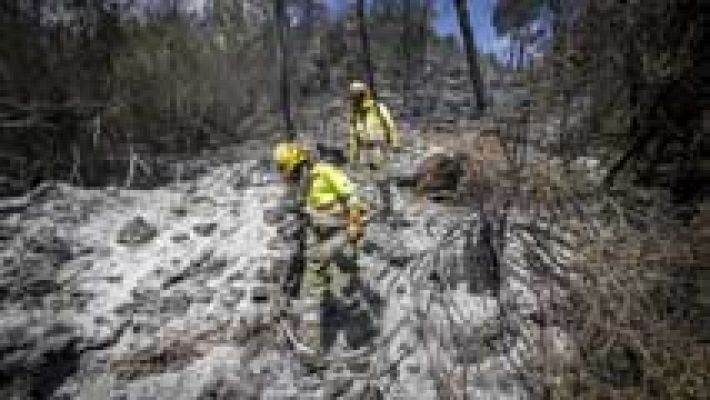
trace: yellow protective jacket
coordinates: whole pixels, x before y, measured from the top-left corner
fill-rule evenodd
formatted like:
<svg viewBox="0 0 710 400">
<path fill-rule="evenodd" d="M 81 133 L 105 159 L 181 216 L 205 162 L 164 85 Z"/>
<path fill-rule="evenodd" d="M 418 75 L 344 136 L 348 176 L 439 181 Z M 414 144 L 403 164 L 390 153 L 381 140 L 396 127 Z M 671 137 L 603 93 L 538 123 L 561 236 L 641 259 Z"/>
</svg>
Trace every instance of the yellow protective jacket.
<svg viewBox="0 0 710 400">
<path fill-rule="evenodd" d="M 385 145 L 392 149 L 398 148 L 400 144 L 399 134 L 389 111 L 385 105 L 376 102 L 368 95 L 363 102 L 362 106 L 353 108 L 349 117 L 349 126 L 348 159 L 350 163 L 361 161 L 362 151 L 375 148 L 380 153 Z M 375 160 L 367 160 L 377 163 L 381 162 L 382 154 L 378 153 L 375 157 Z"/>
<path fill-rule="evenodd" d="M 343 202 L 347 205 L 351 205 L 356 202 L 355 189 L 354 185 L 343 171 L 331 164 L 323 162 L 318 162 L 310 169 L 306 192 L 306 203 L 309 208 L 315 210 L 331 208 Z"/>
</svg>

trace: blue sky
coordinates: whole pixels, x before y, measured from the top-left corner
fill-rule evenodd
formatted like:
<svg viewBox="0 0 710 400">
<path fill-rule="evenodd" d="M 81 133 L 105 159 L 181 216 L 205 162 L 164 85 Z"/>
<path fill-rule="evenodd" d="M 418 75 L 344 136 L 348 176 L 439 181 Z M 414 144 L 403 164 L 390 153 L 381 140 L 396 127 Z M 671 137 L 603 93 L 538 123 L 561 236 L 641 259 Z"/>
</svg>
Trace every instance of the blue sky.
<svg viewBox="0 0 710 400">
<path fill-rule="evenodd" d="M 493 10 L 496 0 L 469 0 L 469 11 L 477 45 L 482 52 L 487 53 L 494 53 L 500 56 L 505 56 L 508 40 L 497 36 L 491 23 Z M 442 34 L 453 34 L 460 38 L 457 16 L 453 6 L 453 0 L 434 0 L 438 16 L 435 22 L 435 28 Z M 340 10 L 347 4 L 347 0 L 326 0 L 334 11 Z M 376 1 L 389 1 L 387 0 L 373 0 Z"/>
<path fill-rule="evenodd" d="M 468 0 L 472 25 L 479 50 L 484 53 L 495 53 L 500 59 L 505 59 L 508 53 L 507 48 L 509 42 L 507 38 L 497 36 L 491 22 L 493 10 L 497 0 Z M 453 34 L 457 37 L 460 37 L 456 13 L 453 6 L 453 0 L 433 0 L 436 10 L 437 18 L 434 22 L 435 29 L 444 34 Z M 336 13 L 343 10 L 353 0 L 325 0 L 331 10 Z M 183 0 L 186 7 L 192 10 L 202 10 L 207 0 Z M 392 1 L 390 0 L 366 0 L 367 3 Z M 141 0 L 146 4 L 150 4 L 153 0 Z"/>
<path fill-rule="evenodd" d="M 497 36 L 494 28 L 492 25 L 492 15 L 496 0 L 469 0 L 469 11 L 477 45 L 482 52 L 487 53 L 495 53 L 499 55 L 505 55 L 508 42 L 507 38 Z M 435 28 L 441 33 L 452 33 L 460 38 L 460 33 L 458 23 L 458 19 L 451 0 L 436 0 L 439 11 L 438 19 L 435 22 Z"/>
</svg>

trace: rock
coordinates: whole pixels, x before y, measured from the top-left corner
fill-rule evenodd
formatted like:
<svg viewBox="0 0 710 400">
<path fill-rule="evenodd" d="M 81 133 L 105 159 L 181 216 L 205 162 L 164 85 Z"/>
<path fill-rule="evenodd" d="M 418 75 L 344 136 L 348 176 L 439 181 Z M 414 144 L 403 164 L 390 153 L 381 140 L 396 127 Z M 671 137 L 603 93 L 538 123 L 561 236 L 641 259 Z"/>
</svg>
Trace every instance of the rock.
<svg viewBox="0 0 710 400">
<path fill-rule="evenodd" d="M 197 234 L 203 237 L 211 236 L 215 229 L 217 228 L 218 224 L 213 222 L 209 222 L 211 223 L 200 223 L 193 226 L 193 231 Z"/>
<path fill-rule="evenodd" d="M 181 233 L 177 233 L 172 236 L 171 239 L 174 243 L 181 243 L 190 240 L 190 235 L 187 233 L 183 232 Z"/>
<path fill-rule="evenodd" d="M 510 170 L 506 151 L 498 137 L 497 127 L 477 127 L 474 132 L 459 134 L 440 134 L 435 141 L 436 146 L 432 147 L 419 166 L 416 173 L 418 191 L 422 194 L 448 193 L 452 198 L 457 198 L 456 194 L 467 196 L 484 196 L 489 197 L 505 188 L 499 187 L 500 183 L 506 181 L 502 177 Z"/>
<path fill-rule="evenodd" d="M 117 241 L 118 243 L 126 245 L 138 245 L 148 243 L 157 236 L 157 229 L 140 216 L 137 216 L 125 224 L 119 231 Z"/>
<path fill-rule="evenodd" d="M 440 191 L 452 191 L 457 189 L 460 179 L 464 173 L 464 166 L 461 159 L 444 153 L 436 153 L 426 158 L 420 165 L 417 171 L 416 176 L 417 181 L 416 188 L 421 193 L 430 193 Z"/>
<path fill-rule="evenodd" d="M 254 286 L 251 291 L 251 297 L 252 303 L 257 304 L 263 304 L 269 302 L 269 293 L 267 288 L 262 286 Z"/>
</svg>

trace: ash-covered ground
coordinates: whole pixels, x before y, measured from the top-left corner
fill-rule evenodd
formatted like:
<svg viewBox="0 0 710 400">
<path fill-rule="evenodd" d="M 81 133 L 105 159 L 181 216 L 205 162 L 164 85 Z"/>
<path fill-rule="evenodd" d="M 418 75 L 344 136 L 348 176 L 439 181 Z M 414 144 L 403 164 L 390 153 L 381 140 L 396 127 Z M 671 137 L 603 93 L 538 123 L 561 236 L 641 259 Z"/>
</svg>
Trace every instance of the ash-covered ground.
<svg viewBox="0 0 710 400">
<path fill-rule="evenodd" d="M 540 325 L 538 265 L 530 264 L 529 249 L 539 252 L 538 262 L 556 266 L 568 253 L 563 239 L 551 248 L 538 246 L 528 227 L 534 220 L 510 209 L 503 221 L 482 214 L 471 207 L 454 207 L 415 197 L 407 187 L 396 188 L 396 219 L 385 223 L 374 221 L 368 226 L 358 263 L 359 289 L 354 303 L 338 312 L 331 323 L 333 360 L 322 378 L 308 373 L 287 341 L 279 311 L 279 282 L 288 263 L 289 243 L 282 234 L 288 221 L 272 221 L 284 189 L 265 161 L 203 164 L 198 174 L 151 189 L 82 188 L 63 183 L 44 184 L 25 196 L 1 200 L 0 277 L 0 397 L 11 399 L 40 398 L 63 399 L 278 399 L 347 398 L 440 399 L 444 387 L 455 388 L 454 398 L 463 394 L 482 399 L 529 399 L 533 382 L 523 368 L 523 361 L 545 340 L 549 351 L 564 355 L 569 338 L 560 327 Z"/>
</svg>

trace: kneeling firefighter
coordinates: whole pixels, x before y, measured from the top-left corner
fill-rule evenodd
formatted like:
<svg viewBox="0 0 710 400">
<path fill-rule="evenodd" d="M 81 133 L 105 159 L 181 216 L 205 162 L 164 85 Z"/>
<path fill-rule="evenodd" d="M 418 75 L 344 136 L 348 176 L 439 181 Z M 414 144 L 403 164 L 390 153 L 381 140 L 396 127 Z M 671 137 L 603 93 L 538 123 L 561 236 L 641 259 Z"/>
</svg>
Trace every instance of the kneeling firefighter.
<svg viewBox="0 0 710 400">
<path fill-rule="evenodd" d="M 280 174 L 295 196 L 305 220 L 305 248 L 303 272 L 297 292 L 301 318 L 300 330 L 303 343 L 318 355 L 322 352 L 321 336 L 322 332 L 323 301 L 328 296 L 344 300 L 346 288 L 350 285 L 354 270 L 338 265 L 349 249 L 351 259 L 355 248 L 363 233 L 363 219 L 365 210 L 355 193 L 355 187 L 343 171 L 332 164 L 312 161 L 307 150 L 299 143 L 287 142 L 276 145 L 273 156 Z"/>
</svg>

